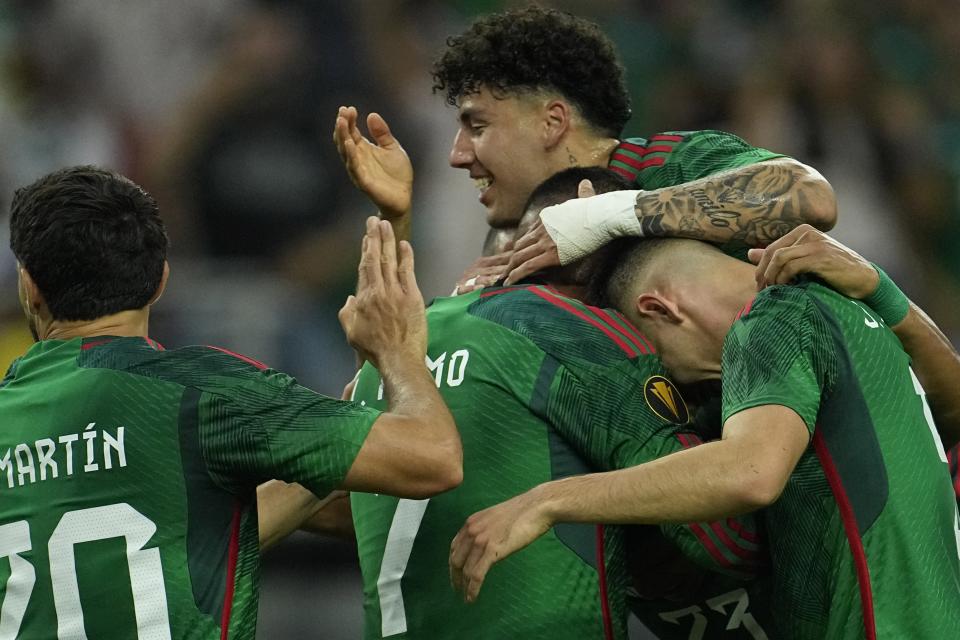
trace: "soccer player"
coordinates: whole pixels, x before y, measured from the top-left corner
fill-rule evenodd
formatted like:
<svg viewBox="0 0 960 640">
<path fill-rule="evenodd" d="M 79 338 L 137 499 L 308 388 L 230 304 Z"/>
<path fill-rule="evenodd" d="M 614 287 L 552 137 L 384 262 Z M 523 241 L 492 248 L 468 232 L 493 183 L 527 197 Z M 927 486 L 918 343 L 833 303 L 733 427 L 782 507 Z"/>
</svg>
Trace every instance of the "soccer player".
<svg viewBox="0 0 960 640">
<path fill-rule="evenodd" d="M 0 384 L 0 492 L 0 553 L 5 559 L 0 585 L 0 636 L 15 638 L 112 638 L 175 639 L 254 638 L 256 625 L 258 564 L 256 486 L 273 477 L 301 484 L 319 497 L 337 488 L 381 492 L 422 499 L 458 485 L 461 477 L 461 446 L 456 427 L 425 368 L 426 326 L 409 244 L 401 244 L 398 262 L 390 224 L 369 219 L 356 291 L 340 313 L 349 342 L 382 370 L 390 400 L 385 412 L 319 395 L 255 361 L 212 346 L 165 350 L 148 336 L 149 308 L 162 294 L 167 278 L 167 239 L 154 199 L 126 178 L 94 167 L 72 167 L 48 175 L 14 193 L 10 219 L 11 248 L 17 259 L 21 302 L 38 342 L 13 364 Z"/>
<path fill-rule="evenodd" d="M 552 482 L 472 517 L 454 540 L 450 564 L 469 578 L 461 586 L 474 591 L 493 561 L 505 557 L 557 522 L 686 522 L 765 509 L 762 516 L 772 560 L 772 610 L 777 636 L 790 639 L 943 638 L 946 630 L 960 628 L 960 523 L 945 466 L 946 459 L 919 383 L 899 342 L 876 313 L 861 303 L 814 282 L 756 290 L 753 268 L 706 244 L 689 240 L 636 241 L 617 258 L 605 291 L 653 341 L 666 367 L 679 382 L 723 378 L 723 438 L 634 468 Z"/>
<path fill-rule="evenodd" d="M 449 543 L 467 515 L 547 480 L 595 470 L 622 468 L 660 457 L 700 440 L 682 427 L 689 413 L 677 388 L 666 377 L 648 343 L 618 314 L 587 306 L 560 294 L 554 286 L 539 284 L 479 291 L 435 301 L 427 313 L 429 329 L 428 366 L 459 427 L 464 445 L 464 483 L 456 489 L 426 501 L 354 492 L 350 495 L 364 584 L 365 638 L 624 638 L 626 632 L 624 539 L 622 530 L 565 525 L 552 530 L 525 553 L 505 561 L 483 598 L 468 606 L 451 588 L 447 571 Z M 668 527 L 664 532 L 697 560 L 743 575 L 754 572 L 759 555 L 749 522 L 726 521 L 688 527 Z M 531 195 L 532 208 L 574 196 L 581 178 L 591 178 L 600 191 L 623 188 L 626 184 L 612 172 L 597 168 L 569 170 L 545 182 Z M 727 638 L 751 638 L 745 627 L 758 624 L 746 593 L 735 585 L 709 595 L 726 595 L 740 610 Z M 369 364 L 361 370 L 353 397 L 367 406 L 381 407 L 384 397 L 377 368 Z M 568 292 L 583 284 L 576 264 L 545 276 L 545 282 L 562 284 Z M 656 614 L 680 609 L 674 602 L 651 614 L 678 638 L 688 634 Z"/>
<path fill-rule="evenodd" d="M 645 192 L 640 217 L 628 216 L 604 231 L 619 235 L 684 236 L 741 247 L 764 245 L 803 221 L 827 230 L 836 220 L 836 204 L 831 187 L 819 173 L 791 158 L 751 146 L 732 134 L 715 131 L 671 132 L 640 138 L 620 138 L 630 113 L 622 69 L 611 42 L 592 22 L 555 10 L 533 6 L 480 17 L 462 34 L 452 37 L 433 69 L 435 85 L 458 110 L 459 122 L 450 155 L 451 166 L 467 171 L 477 184 L 493 234 L 513 233 L 532 189 L 552 174 L 571 166 L 608 166 Z M 334 139 L 354 182 L 399 229 L 409 229 L 413 173 L 409 160 L 380 114 L 370 114 L 366 122 L 373 141 L 365 139 L 358 130 L 356 108 L 342 106 L 336 120 Z M 475 287 L 491 284 L 504 274 L 507 258 L 502 255 L 477 264 Z M 513 282 L 548 265 L 540 258 L 512 276 Z M 536 256 L 518 252 L 512 266 Z M 565 264 L 577 258 L 565 253 Z"/>
<path fill-rule="evenodd" d="M 863 300 L 876 311 L 897 336 L 912 360 L 911 364 L 923 387 L 940 435 L 948 448 L 947 457 L 957 499 L 960 506 L 960 400 L 955 381 L 960 378 L 960 356 L 949 340 L 926 313 L 902 294 L 897 287 L 876 268 L 854 251 L 808 225 L 801 225 L 763 249 L 750 249 L 749 259 L 758 265 L 756 276 L 759 287 L 787 283 L 800 274 L 810 274 L 820 278 L 833 288 L 847 296 Z"/>
</svg>

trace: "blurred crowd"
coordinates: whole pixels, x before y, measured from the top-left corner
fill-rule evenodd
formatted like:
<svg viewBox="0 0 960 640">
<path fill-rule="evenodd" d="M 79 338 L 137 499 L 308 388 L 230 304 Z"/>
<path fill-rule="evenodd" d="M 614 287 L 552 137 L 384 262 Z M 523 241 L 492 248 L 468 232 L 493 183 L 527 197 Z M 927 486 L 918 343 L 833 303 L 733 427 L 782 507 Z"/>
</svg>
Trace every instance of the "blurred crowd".
<svg viewBox="0 0 960 640">
<path fill-rule="evenodd" d="M 173 243 L 171 286 L 152 317 L 151 335 L 168 346 L 211 342 L 247 354 L 292 373 L 317 390 L 336 395 L 353 373 L 353 357 L 342 338 L 335 314 L 352 285 L 364 217 L 373 212 L 349 182 L 330 139 L 336 110 L 341 103 L 382 113 L 412 158 L 416 172 L 414 243 L 421 285 L 427 298 L 448 293 L 464 268 L 479 254 L 485 231 L 484 215 L 469 177 L 446 166 L 456 113 L 431 94 L 430 64 L 447 36 L 461 31 L 474 15 L 521 3 L 492 0 L 221 0 L 152 2 L 148 0 L 4 0 L 0 5 L 0 211 L 5 217 L 12 190 L 61 165 L 96 164 L 119 170 L 156 195 Z M 960 334 L 960 45 L 960 4 L 951 0 L 594 0 L 543 2 L 594 18 L 617 44 L 628 72 L 634 115 L 624 135 L 644 136 L 661 131 L 715 128 L 735 132 L 756 145 L 786 153 L 819 169 L 836 189 L 841 217 L 834 235 L 880 264 L 956 339 Z M 268 564 L 261 619 L 262 637 L 302 637 L 331 625 L 315 607 L 317 594 L 272 589 Z M 311 571 L 310 589 L 321 572 L 343 637 L 357 637 L 360 597 L 347 546 L 319 554 Z M 30 342 L 16 300 L 16 282 L 5 220 L 0 227 L 0 365 L 4 366 Z M 314 543 L 301 539 L 291 559 Z"/>
</svg>

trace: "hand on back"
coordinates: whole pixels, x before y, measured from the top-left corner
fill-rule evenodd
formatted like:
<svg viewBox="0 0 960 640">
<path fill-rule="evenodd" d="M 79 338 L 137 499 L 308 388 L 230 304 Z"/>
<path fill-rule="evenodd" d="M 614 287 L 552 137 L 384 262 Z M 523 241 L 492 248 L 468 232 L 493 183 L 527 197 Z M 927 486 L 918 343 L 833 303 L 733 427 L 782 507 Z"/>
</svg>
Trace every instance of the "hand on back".
<svg viewBox="0 0 960 640">
<path fill-rule="evenodd" d="M 507 277 L 506 284 L 513 284 L 537 272 L 561 265 L 557 243 L 549 234 L 541 219 L 538 218 L 535 224 L 516 242 L 513 254 L 506 268 Z M 597 195 L 590 180 L 582 180 L 578 188 L 578 198 L 586 198 Z"/>
</svg>

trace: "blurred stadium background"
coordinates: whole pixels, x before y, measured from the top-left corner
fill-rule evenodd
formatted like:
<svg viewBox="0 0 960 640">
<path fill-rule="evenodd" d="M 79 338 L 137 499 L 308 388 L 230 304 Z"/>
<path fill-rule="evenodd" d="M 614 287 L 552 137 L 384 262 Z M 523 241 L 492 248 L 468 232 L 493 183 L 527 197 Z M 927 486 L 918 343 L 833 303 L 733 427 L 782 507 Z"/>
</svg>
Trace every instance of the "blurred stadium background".
<svg viewBox="0 0 960 640">
<path fill-rule="evenodd" d="M 481 249 L 485 219 L 470 179 L 445 165 L 456 114 L 431 93 L 430 62 L 448 36 L 461 30 L 474 15 L 521 3 L 492 0 L 167 0 L 0 0 L 0 210 L 5 218 L 12 190 L 61 165 L 93 163 L 120 170 L 157 196 L 173 242 L 171 287 L 155 313 L 151 334 L 167 346 L 210 342 L 254 356 L 326 393 L 337 394 L 352 373 L 353 359 L 337 324 L 336 311 L 351 286 L 364 217 L 372 211 L 347 180 L 330 140 L 336 108 L 344 103 L 383 113 L 412 158 L 417 172 L 415 237 L 420 281 L 427 297 L 445 294 Z M 756 145 L 784 152 L 818 168 L 836 188 L 841 214 L 835 236 L 885 267 L 955 340 L 960 333 L 960 3 L 953 0 L 593 0 L 544 3 L 594 18 L 616 42 L 628 71 L 634 114 L 625 135 L 642 136 L 665 130 L 716 128 L 735 132 Z M 299 535 L 265 555 L 259 638 L 358 638 L 360 631 L 359 581 L 353 545 Z M 4 367 L 30 344 L 16 300 L 16 282 L 5 219 L 0 230 L 0 362 Z"/>
</svg>

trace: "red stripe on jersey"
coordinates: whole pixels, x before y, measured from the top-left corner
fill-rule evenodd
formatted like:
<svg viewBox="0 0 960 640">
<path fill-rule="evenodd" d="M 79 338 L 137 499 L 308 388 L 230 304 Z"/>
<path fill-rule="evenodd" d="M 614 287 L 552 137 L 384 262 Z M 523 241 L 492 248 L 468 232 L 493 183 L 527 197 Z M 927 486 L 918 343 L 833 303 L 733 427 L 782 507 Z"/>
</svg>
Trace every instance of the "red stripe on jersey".
<svg viewBox="0 0 960 640">
<path fill-rule="evenodd" d="M 502 288 L 482 293 L 479 297 L 482 298 L 486 298 L 518 290 L 518 287 L 504 287 Z"/>
<path fill-rule="evenodd" d="M 706 531 L 698 524 L 694 523 L 688 525 L 690 529 L 699 540 L 703 546 L 717 562 L 720 565 L 727 568 L 732 568 L 732 563 L 723 555 L 710 538 Z"/>
<path fill-rule="evenodd" d="M 608 168 L 613 171 L 617 172 L 617 173 L 631 181 L 635 180 L 636 174 L 621 167 L 610 165 Z M 617 158 L 613 158 L 612 160 Z"/>
<path fill-rule="evenodd" d="M 594 326 L 606 335 L 631 357 L 635 357 L 637 354 L 632 347 L 619 336 L 612 329 L 578 309 L 564 300 L 540 288 L 531 288 L 530 291 L 551 303 L 569 312 Z"/>
<path fill-rule="evenodd" d="M 750 311 L 755 300 L 755 297 L 748 301 L 747 304 L 736 314 L 735 320 L 738 320 L 747 315 Z"/>
<path fill-rule="evenodd" d="M 625 155 L 615 153 L 612 158 L 612 159 L 623 163 L 636 169 L 641 170 L 651 166 L 655 166 L 662 165 L 665 161 L 665 157 L 660 156 L 642 161 L 638 161 Z"/>
<path fill-rule="evenodd" d="M 269 367 L 261 362 L 223 348 L 210 345 L 206 345 L 208 348 L 213 349 L 234 357 L 255 367 L 260 370 L 264 370 Z"/>
<path fill-rule="evenodd" d="M 604 525 L 597 525 L 596 530 L 596 557 L 598 569 L 599 585 L 601 604 L 601 608 L 604 630 L 604 636 L 605 640 L 613 640 L 614 637 L 612 623 L 612 618 L 609 602 L 606 575 L 605 554 L 604 529 Z"/>
<path fill-rule="evenodd" d="M 623 319 L 624 324 L 621 324 L 616 317 L 597 307 L 589 307 L 593 312 L 603 320 L 612 325 L 622 333 L 644 354 L 656 353 L 652 346 L 640 332 L 635 330 L 631 324 L 625 319 Z"/>
<path fill-rule="evenodd" d="M 664 152 L 669 153 L 675 148 L 671 145 L 655 145 L 647 147 L 644 147 L 627 142 L 622 142 L 616 149 L 625 149 L 642 157 L 650 153 Z"/>
<path fill-rule="evenodd" d="M 709 524 L 711 528 L 720 540 L 733 553 L 742 559 L 750 561 L 751 564 L 755 564 L 757 559 L 757 553 L 753 550 L 744 549 L 737 544 L 726 532 L 723 528 L 722 524 L 718 522 L 713 522 Z"/>
<path fill-rule="evenodd" d="M 727 526 L 743 539 L 752 543 L 759 543 L 759 536 L 754 532 L 744 527 L 741 522 L 733 518 L 727 518 Z"/>
<path fill-rule="evenodd" d="M 221 620 L 221 640 L 228 640 L 229 625 L 232 609 L 236 572 L 236 568 L 239 551 L 239 541 L 241 510 L 241 505 L 239 501 L 235 504 L 231 527 L 231 536 L 228 551 L 228 561 L 225 592 Z"/>
<path fill-rule="evenodd" d="M 148 345 L 158 351 L 165 351 L 165 348 L 159 343 L 147 336 L 144 336 L 144 338 L 148 344 Z"/>
<path fill-rule="evenodd" d="M 664 141 L 679 142 L 683 140 L 685 136 L 679 135 L 673 135 L 661 134 L 652 136 L 649 140 L 652 141 Z"/>
<path fill-rule="evenodd" d="M 82 351 L 88 350 L 108 343 L 114 339 L 112 338 L 105 339 L 93 342 L 84 343 L 80 346 Z"/>
<path fill-rule="evenodd" d="M 677 433 L 676 435 L 679 440 L 684 448 L 691 448 L 699 445 L 703 443 L 702 439 L 698 436 L 694 434 L 690 433 Z"/>
<path fill-rule="evenodd" d="M 816 428 L 813 439 L 813 445 L 838 506 L 855 565 L 860 594 L 866 640 L 877 640 L 870 575 L 866 556 L 853 509 L 842 483 L 841 479 L 819 428 Z"/>
<path fill-rule="evenodd" d="M 638 348 L 642 354 L 655 353 L 653 346 L 627 319 L 620 316 L 623 321 L 623 325 L 612 315 L 605 310 L 601 308 L 589 305 L 585 305 L 587 309 L 620 333 Z M 554 287 L 550 285 L 543 285 L 544 288 L 559 296 L 567 297 Z"/>
</svg>

